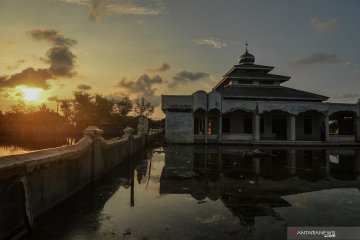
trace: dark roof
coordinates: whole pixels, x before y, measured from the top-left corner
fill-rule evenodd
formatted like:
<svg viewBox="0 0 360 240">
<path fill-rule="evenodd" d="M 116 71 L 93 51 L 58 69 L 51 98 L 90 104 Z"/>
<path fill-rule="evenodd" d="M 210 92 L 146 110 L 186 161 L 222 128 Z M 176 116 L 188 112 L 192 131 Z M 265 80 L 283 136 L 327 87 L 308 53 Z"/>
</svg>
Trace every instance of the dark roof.
<svg viewBox="0 0 360 240">
<path fill-rule="evenodd" d="M 319 102 L 324 101 L 328 99 L 328 97 L 312 93 L 290 88 L 281 86 L 228 86 L 221 89 L 216 90 L 225 98 L 234 98 L 238 99 L 259 100 L 284 100 L 305 101 L 312 101 Z"/>
<path fill-rule="evenodd" d="M 245 72 L 238 74 L 234 74 L 227 77 L 227 78 L 232 79 L 244 79 L 263 80 L 274 80 L 282 82 L 288 81 L 291 78 L 287 76 L 278 75 L 274 74 L 264 74 L 258 73 Z"/>
</svg>

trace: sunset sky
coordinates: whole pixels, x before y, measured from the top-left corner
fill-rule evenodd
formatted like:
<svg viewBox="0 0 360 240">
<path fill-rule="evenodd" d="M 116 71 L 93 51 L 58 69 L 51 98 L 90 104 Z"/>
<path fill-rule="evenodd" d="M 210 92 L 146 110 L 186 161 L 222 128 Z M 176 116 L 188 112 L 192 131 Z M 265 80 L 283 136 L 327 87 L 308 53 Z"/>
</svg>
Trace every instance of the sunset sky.
<svg viewBox="0 0 360 240">
<path fill-rule="evenodd" d="M 273 73 L 291 76 L 291 80 L 283 85 L 329 96 L 331 101 L 344 102 L 356 102 L 360 95 L 360 1 L 355 0 L 341 1 L 296 1 L 178 0 L 0 0 L 0 109 L 4 111 L 18 100 L 24 99 L 33 104 L 46 103 L 54 108 L 56 98 L 70 97 L 74 91 L 81 90 L 98 93 L 110 98 L 121 98 L 125 96 L 132 98 L 143 96 L 153 102 L 157 107 L 153 118 L 163 118 L 160 108 L 160 94 L 190 94 L 201 89 L 208 92 L 235 63 L 245 49 L 245 42 L 249 42 L 249 52 L 255 55 L 257 64 L 275 66 Z"/>
</svg>

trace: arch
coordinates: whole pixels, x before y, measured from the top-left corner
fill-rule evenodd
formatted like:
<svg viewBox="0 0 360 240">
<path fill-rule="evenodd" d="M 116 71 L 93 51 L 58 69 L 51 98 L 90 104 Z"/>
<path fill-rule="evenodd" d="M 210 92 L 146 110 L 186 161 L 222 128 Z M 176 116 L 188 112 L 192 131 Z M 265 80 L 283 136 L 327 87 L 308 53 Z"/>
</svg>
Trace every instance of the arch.
<svg viewBox="0 0 360 240">
<path fill-rule="evenodd" d="M 316 113 L 321 115 L 323 116 L 327 115 L 323 112 L 315 109 L 307 109 L 305 110 L 300 111 L 295 115 L 299 116 L 297 115 L 305 114 L 309 114 Z"/>
<path fill-rule="evenodd" d="M 357 114 L 355 111 L 349 110 L 338 110 L 340 111 L 333 112 L 329 117 L 329 131 L 331 135 L 355 135 L 356 131 L 356 125 L 355 127 Z"/>
<path fill-rule="evenodd" d="M 261 114 L 272 113 L 282 113 L 286 114 L 293 115 L 292 113 L 284 109 L 274 109 L 270 110 L 265 110 L 261 112 Z"/>
<path fill-rule="evenodd" d="M 206 110 L 202 109 L 203 108 L 198 108 L 193 112 L 194 126 L 194 134 L 197 135 L 204 135 L 206 130 L 207 130 L 205 124 Z"/>
<path fill-rule="evenodd" d="M 195 111 L 200 108 L 205 110 L 206 112 L 207 108 L 207 93 L 204 91 L 200 90 L 192 94 L 193 98 L 193 111 Z"/>
<path fill-rule="evenodd" d="M 238 111 L 242 111 L 250 113 L 254 113 L 256 111 L 247 108 L 239 107 L 237 108 L 232 108 L 228 110 L 223 112 L 223 114 L 230 114 L 230 113 Z"/>
<path fill-rule="evenodd" d="M 297 140 L 316 141 L 324 141 L 326 138 L 326 127 L 325 118 L 326 115 L 322 112 L 318 110 L 314 109 L 308 109 L 306 110 L 301 112 L 296 115 L 295 126 L 296 124 L 295 132 L 296 130 L 296 138 Z"/>
<path fill-rule="evenodd" d="M 284 140 L 288 139 L 288 134 L 291 130 L 288 128 L 290 127 L 289 120 L 289 116 L 291 115 L 289 112 L 282 109 L 273 109 L 269 111 L 264 111 L 260 116 L 260 139 L 273 140 Z"/>
</svg>

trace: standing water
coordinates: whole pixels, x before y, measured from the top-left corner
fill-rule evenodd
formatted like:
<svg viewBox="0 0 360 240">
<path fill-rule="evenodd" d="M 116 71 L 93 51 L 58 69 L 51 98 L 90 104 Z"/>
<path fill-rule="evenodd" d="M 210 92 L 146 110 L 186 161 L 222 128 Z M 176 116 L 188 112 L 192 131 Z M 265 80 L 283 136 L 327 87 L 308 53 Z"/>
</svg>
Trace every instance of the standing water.
<svg viewBox="0 0 360 240">
<path fill-rule="evenodd" d="M 64 239 L 73 240 L 102 239 L 197 239 L 286 239 L 286 226 L 360 226 L 360 198 L 359 185 L 360 155 L 358 150 L 352 149 L 248 149 L 226 146 L 219 147 L 203 146 L 173 146 L 148 150 L 113 170 L 94 184 L 85 188 L 37 220 L 35 228 L 30 239 Z"/>
</svg>

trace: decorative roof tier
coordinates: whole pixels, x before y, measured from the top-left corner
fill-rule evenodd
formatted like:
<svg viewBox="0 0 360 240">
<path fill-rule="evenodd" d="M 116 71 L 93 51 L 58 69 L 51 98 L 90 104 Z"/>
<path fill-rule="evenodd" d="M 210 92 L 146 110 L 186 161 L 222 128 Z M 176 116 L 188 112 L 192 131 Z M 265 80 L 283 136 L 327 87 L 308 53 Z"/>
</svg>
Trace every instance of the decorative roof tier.
<svg viewBox="0 0 360 240">
<path fill-rule="evenodd" d="M 255 57 L 248 52 L 247 43 L 246 44 L 246 50 L 239 60 L 239 64 L 235 65 L 224 75 L 222 80 L 212 89 L 218 91 L 224 98 L 228 98 L 235 99 L 233 98 L 252 100 L 285 100 L 300 101 L 321 102 L 327 100 L 328 97 L 281 86 L 281 84 L 289 80 L 290 76 L 285 76 L 273 74 L 270 74 L 274 67 L 270 66 L 260 65 L 255 64 Z"/>
</svg>

